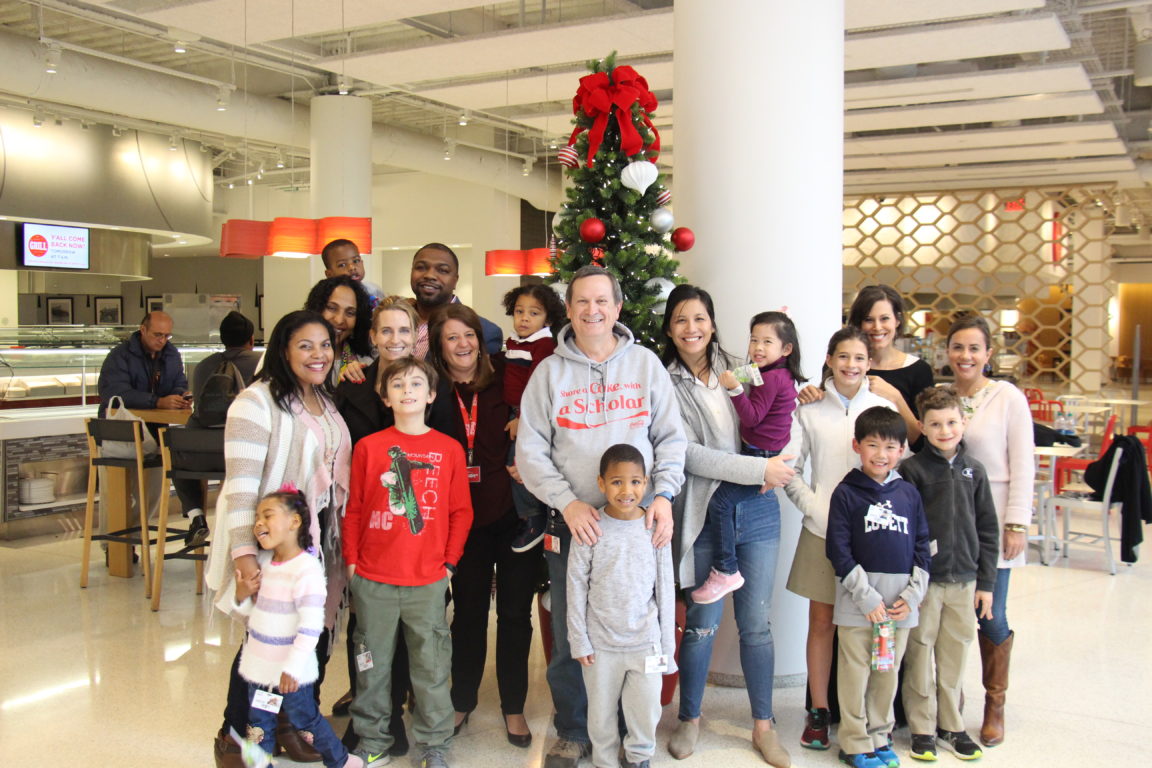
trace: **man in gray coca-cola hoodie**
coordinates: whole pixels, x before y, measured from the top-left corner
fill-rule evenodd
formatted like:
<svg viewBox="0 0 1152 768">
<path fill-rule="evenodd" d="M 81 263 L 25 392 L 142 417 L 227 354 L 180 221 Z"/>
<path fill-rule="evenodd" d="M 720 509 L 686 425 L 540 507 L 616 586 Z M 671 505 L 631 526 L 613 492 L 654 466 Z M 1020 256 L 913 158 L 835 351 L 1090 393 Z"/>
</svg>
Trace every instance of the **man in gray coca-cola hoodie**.
<svg viewBox="0 0 1152 768">
<path fill-rule="evenodd" d="M 636 344 L 630 330 L 616 322 L 622 306 L 622 293 L 616 277 L 602 267 L 586 266 L 576 272 L 567 290 L 568 324 L 560 333 L 555 353 L 539 364 L 524 391 L 516 448 L 516 470 L 529 491 L 551 508 L 545 547 L 551 583 L 553 650 L 547 673 L 556 712 L 555 723 L 559 739 L 545 755 L 544 768 L 572 768 L 591 752 L 587 727 L 587 701 L 580 664 L 572 658 L 567 637 L 566 567 L 572 538 L 591 546 L 601 534 L 597 509 L 605 504 L 597 483 L 599 460 L 605 450 L 616 443 L 628 443 L 640 450 L 651 471 L 650 496 L 644 503 L 656 546 L 667 546 L 672 534 L 671 500 L 683 485 L 686 439 L 669 375 L 654 353 Z"/>
</svg>

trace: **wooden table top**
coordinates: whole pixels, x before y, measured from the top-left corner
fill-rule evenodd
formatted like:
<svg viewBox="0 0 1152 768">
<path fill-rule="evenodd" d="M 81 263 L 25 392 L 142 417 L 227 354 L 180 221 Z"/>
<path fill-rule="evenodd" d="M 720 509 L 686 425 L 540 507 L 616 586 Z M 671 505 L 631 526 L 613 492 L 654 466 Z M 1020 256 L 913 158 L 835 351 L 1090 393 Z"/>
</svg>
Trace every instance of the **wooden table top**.
<svg viewBox="0 0 1152 768">
<path fill-rule="evenodd" d="M 185 425 L 189 419 L 192 413 L 192 409 L 131 409 L 132 412 L 148 423 Z"/>
</svg>

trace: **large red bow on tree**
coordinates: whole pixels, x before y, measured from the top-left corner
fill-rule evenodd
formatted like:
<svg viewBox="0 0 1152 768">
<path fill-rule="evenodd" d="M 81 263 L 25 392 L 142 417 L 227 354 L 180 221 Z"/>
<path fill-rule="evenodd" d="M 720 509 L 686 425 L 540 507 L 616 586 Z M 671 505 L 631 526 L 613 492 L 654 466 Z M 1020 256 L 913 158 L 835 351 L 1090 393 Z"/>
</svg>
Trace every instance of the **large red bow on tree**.
<svg viewBox="0 0 1152 768">
<path fill-rule="evenodd" d="M 651 92 L 645 79 L 629 66 L 623 65 L 613 68 L 614 84 L 607 73 L 600 72 L 581 77 L 578 90 L 573 100 L 573 111 L 577 116 L 582 112 L 594 122 L 589 133 L 589 143 L 587 157 L 587 168 L 593 168 L 594 157 L 601 145 L 609 117 L 614 107 L 618 110 L 617 119 L 621 138 L 620 147 L 627 157 L 634 156 L 647 146 L 632 121 L 632 105 L 638 103 L 641 108 L 644 122 L 655 138 L 647 147 L 653 154 L 649 159 L 654 160 L 658 157 L 660 146 L 659 134 L 647 114 L 656 110 L 658 105 L 657 98 Z M 586 128 L 578 125 L 570 136 L 569 145 L 573 145 L 578 135 Z"/>
</svg>

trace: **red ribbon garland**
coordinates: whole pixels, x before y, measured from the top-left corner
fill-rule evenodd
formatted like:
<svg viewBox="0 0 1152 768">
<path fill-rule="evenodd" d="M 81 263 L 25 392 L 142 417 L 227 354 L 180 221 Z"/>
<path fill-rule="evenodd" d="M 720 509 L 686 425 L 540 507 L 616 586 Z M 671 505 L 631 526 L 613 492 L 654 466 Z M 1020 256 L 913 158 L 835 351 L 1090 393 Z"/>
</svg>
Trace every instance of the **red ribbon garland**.
<svg viewBox="0 0 1152 768">
<path fill-rule="evenodd" d="M 638 103 L 642 111 L 644 124 L 653 132 L 654 140 L 647 147 L 653 154 L 649 159 L 654 161 L 658 157 L 660 146 L 659 135 L 647 114 L 658 108 L 657 98 L 651 92 L 645 79 L 630 66 L 622 65 L 613 69 L 614 85 L 606 72 L 594 73 L 581 78 L 579 87 L 573 101 L 573 112 L 578 116 L 581 112 L 594 121 L 589 133 L 589 143 L 587 157 L 587 168 L 593 168 L 594 157 L 601 145 L 609 117 L 614 107 L 618 110 L 617 118 L 621 139 L 621 150 L 629 157 L 638 153 L 647 146 L 632 121 L 632 105 Z M 569 145 L 573 145 L 577 137 L 586 128 L 578 125 L 570 136 Z"/>
</svg>

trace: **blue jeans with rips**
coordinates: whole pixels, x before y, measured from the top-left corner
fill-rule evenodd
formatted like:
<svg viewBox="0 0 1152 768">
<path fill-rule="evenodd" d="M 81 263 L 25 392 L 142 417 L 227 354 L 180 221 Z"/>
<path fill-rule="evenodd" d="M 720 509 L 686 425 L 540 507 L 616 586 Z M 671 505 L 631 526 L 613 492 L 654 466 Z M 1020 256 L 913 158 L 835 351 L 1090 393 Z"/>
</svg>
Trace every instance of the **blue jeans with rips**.
<svg viewBox="0 0 1152 768">
<path fill-rule="evenodd" d="M 733 522 L 736 561 L 746 583 L 732 595 L 739 636 L 740 657 L 754 720 L 773 719 L 774 646 L 769 617 L 780 541 L 780 508 L 774 490 L 762 495 L 759 486 L 740 486 L 724 483 L 718 488 L 709 505 L 709 515 L 715 503 L 734 509 Z M 685 589 L 686 625 L 680 648 L 680 693 L 679 720 L 699 718 L 715 635 L 723 613 L 723 600 L 708 605 L 694 603 Z M 712 539 L 705 529 L 694 544 L 695 577 L 698 586 L 706 580 L 714 558 Z"/>
</svg>

